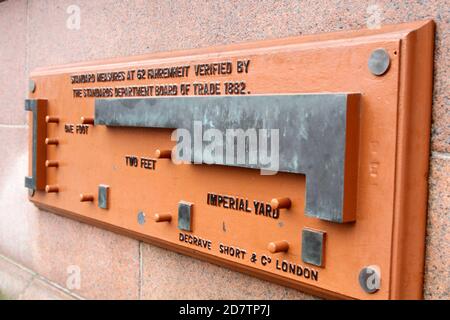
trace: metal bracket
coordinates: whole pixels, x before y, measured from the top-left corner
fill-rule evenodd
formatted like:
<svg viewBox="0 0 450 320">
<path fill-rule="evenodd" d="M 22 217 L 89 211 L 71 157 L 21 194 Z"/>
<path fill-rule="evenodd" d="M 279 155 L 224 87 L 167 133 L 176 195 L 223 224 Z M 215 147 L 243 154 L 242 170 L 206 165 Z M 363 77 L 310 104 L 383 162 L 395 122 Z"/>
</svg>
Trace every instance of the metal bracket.
<svg viewBox="0 0 450 320">
<path fill-rule="evenodd" d="M 258 129 L 279 129 L 279 152 L 278 171 L 302 174 L 306 174 L 306 215 L 329 221 L 342 223 L 355 220 L 356 202 L 356 186 L 359 134 L 359 94 L 331 93 L 321 94 L 266 95 L 169 98 L 125 99 L 96 99 L 95 104 L 95 124 L 100 125 L 124 127 L 179 128 L 187 129 L 194 138 L 196 127 L 200 123 L 203 130 L 214 128 L 224 133 L 230 129 Z M 249 148 L 246 147 L 245 163 L 238 161 L 237 154 L 233 154 L 234 162 L 214 162 L 219 164 L 258 169 L 269 169 L 260 162 L 255 164 L 249 161 Z M 197 163 L 196 159 L 202 159 L 204 148 L 195 148 L 193 140 L 189 157 L 181 160 Z M 237 142 L 235 138 L 233 142 L 236 151 Z"/>
<path fill-rule="evenodd" d="M 32 128 L 31 151 L 31 176 L 25 176 L 25 187 L 34 190 L 44 190 L 46 185 L 46 170 L 45 166 L 46 156 L 46 148 L 45 144 L 46 130 L 46 125 L 45 118 L 47 110 L 47 100 L 37 99 L 27 99 L 25 102 L 25 110 L 32 112 L 32 122 L 31 124 Z"/>
</svg>

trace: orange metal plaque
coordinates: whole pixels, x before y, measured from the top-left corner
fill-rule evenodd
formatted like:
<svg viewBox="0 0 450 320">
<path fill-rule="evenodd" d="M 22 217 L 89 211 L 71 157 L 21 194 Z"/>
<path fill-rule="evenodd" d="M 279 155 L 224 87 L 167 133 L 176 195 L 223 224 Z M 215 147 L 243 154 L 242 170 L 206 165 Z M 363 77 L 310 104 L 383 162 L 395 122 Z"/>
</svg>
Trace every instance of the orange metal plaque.
<svg viewBox="0 0 450 320">
<path fill-rule="evenodd" d="M 427 21 L 386 27 L 379 29 L 299 37 L 127 58 L 83 63 L 39 69 L 30 74 L 33 88 L 25 107 L 30 113 L 30 171 L 26 181 L 31 201 L 41 208 L 134 237 L 164 247 L 286 285 L 327 297 L 366 299 L 390 299 L 421 298 L 422 294 L 431 100 L 434 23 Z M 197 164 L 195 146 L 191 158 L 176 155 L 172 135 L 176 128 L 194 132 L 196 119 L 205 128 L 280 129 L 279 172 L 270 174 L 257 165 L 210 164 L 204 159 Z"/>
</svg>

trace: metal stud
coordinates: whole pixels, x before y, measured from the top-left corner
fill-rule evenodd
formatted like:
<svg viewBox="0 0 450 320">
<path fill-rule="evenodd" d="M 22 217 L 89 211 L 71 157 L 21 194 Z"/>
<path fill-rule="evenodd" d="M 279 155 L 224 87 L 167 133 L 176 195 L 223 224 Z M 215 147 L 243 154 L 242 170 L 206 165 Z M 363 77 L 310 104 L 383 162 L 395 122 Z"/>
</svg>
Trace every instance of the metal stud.
<svg viewBox="0 0 450 320">
<path fill-rule="evenodd" d="M 45 144 L 48 145 L 57 145 L 59 144 L 59 140 L 56 138 L 46 138 L 45 140 Z"/>
<path fill-rule="evenodd" d="M 271 205 L 272 209 L 283 209 L 283 208 L 287 209 L 291 207 L 291 201 L 289 198 L 285 197 L 286 198 L 275 198 L 271 200 Z"/>
<path fill-rule="evenodd" d="M 172 151 L 170 150 L 165 150 L 157 149 L 155 153 L 155 157 L 160 159 L 162 158 L 166 159 L 170 159 L 172 155 Z"/>
<path fill-rule="evenodd" d="M 94 200 L 94 196 L 90 194 L 80 194 L 80 202 L 93 202 Z"/>
<path fill-rule="evenodd" d="M 165 213 L 159 214 L 158 213 L 154 215 L 154 221 L 157 222 L 170 222 L 172 218 L 171 214 L 163 214 Z"/>
<path fill-rule="evenodd" d="M 86 117 L 81 117 L 81 120 L 82 124 L 87 124 L 94 125 L 95 121 L 94 118 Z"/>
<path fill-rule="evenodd" d="M 55 160 L 46 160 L 45 165 L 47 167 L 57 167 L 59 166 L 59 162 Z"/>
<path fill-rule="evenodd" d="M 55 116 L 46 116 L 46 123 L 59 123 L 59 118 Z"/>
<path fill-rule="evenodd" d="M 58 193 L 59 191 L 59 187 L 56 185 L 46 185 L 45 190 L 48 193 Z"/>
<path fill-rule="evenodd" d="M 272 253 L 284 252 L 288 251 L 289 247 L 289 243 L 285 240 L 281 240 L 283 241 L 272 242 L 268 244 L 268 250 Z"/>
<path fill-rule="evenodd" d="M 381 76 L 386 73 L 389 68 L 390 64 L 390 58 L 388 53 L 385 49 L 381 48 L 377 49 L 376 49 L 372 52 L 368 61 L 368 66 L 371 73 L 377 76 Z"/>
</svg>

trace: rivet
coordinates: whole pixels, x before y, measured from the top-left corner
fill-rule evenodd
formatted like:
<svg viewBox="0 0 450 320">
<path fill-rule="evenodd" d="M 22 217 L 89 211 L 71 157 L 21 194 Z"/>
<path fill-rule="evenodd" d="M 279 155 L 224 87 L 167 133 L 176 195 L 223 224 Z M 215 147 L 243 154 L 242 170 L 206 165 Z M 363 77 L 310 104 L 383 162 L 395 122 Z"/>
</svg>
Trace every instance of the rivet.
<svg viewBox="0 0 450 320">
<path fill-rule="evenodd" d="M 368 293 L 372 294 L 378 291 L 380 287 L 381 283 L 381 275 L 379 267 L 374 265 L 370 265 L 372 266 L 367 266 L 362 269 L 359 274 L 359 283 L 363 290 Z"/>
<path fill-rule="evenodd" d="M 291 207 L 291 201 L 289 198 L 285 197 L 286 198 L 275 198 L 271 200 L 271 205 L 272 209 L 281 209 L 283 208 L 287 209 Z"/>
<path fill-rule="evenodd" d="M 385 49 L 381 48 L 380 48 L 373 50 L 369 58 L 368 62 L 368 66 L 371 73 L 377 76 L 380 76 L 386 73 L 389 68 L 390 64 L 390 58 L 388 53 Z"/>
</svg>

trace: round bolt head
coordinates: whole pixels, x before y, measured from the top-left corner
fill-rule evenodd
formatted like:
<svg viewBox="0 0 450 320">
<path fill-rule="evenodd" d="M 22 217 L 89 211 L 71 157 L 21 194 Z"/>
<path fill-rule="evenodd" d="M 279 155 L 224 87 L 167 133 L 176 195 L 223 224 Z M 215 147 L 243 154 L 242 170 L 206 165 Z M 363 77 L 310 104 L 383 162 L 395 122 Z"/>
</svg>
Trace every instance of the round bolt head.
<svg viewBox="0 0 450 320">
<path fill-rule="evenodd" d="M 146 220 L 145 213 L 141 211 L 140 211 L 137 216 L 138 223 L 141 225 L 145 224 Z"/>
<path fill-rule="evenodd" d="M 360 272 L 359 275 L 359 283 L 363 290 L 368 293 L 372 294 L 378 291 L 380 287 L 381 283 L 381 275 L 380 270 L 378 266 L 371 265 L 371 266 L 364 267 Z"/>
<path fill-rule="evenodd" d="M 389 68 L 390 64 L 390 58 L 388 53 L 385 49 L 381 48 L 377 49 L 375 49 L 371 54 L 368 62 L 368 66 L 371 73 L 377 76 L 380 76 L 386 73 Z"/>
<path fill-rule="evenodd" d="M 34 93 L 36 89 L 36 85 L 35 81 L 30 79 L 29 82 L 29 91 L 32 93 Z"/>
</svg>

